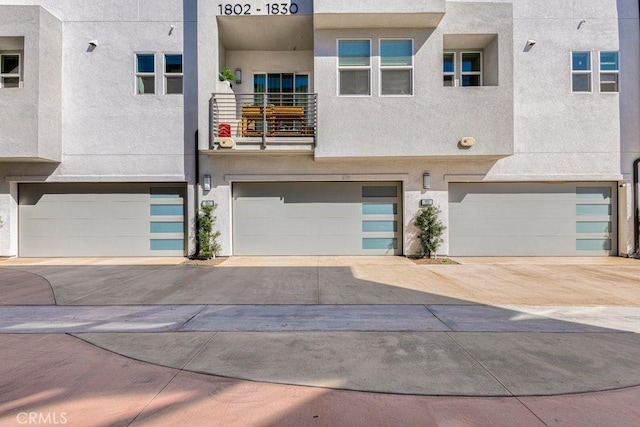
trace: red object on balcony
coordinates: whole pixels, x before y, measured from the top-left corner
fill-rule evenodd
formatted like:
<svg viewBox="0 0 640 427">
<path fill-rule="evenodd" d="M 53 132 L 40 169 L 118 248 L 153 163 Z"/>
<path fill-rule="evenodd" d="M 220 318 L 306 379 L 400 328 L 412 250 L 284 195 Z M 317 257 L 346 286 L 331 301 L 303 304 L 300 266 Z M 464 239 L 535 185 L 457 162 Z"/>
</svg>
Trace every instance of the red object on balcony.
<svg viewBox="0 0 640 427">
<path fill-rule="evenodd" d="M 226 123 L 220 123 L 218 129 L 218 136 L 222 138 L 226 138 L 231 137 L 231 125 Z"/>
</svg>

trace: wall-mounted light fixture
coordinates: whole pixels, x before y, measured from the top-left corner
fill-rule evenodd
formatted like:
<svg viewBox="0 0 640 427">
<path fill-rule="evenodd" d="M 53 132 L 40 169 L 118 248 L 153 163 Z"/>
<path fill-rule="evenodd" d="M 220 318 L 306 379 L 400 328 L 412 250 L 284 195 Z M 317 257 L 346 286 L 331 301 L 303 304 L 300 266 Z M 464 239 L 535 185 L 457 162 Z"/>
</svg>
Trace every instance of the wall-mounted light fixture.
<svg viewBox="0 0 640 427">
<path fill-rule="evenodd" d="M 236 68 L 235 71 L 236 80 L 235 81 L 236 84 L 241 84 L 242 82 L 242 71 L 240 68 Z"/>
<path fill-rule="evenodd" d="M 425 189 L 429 189 L 431 186 L 431 181 L 430 174 L 428 173 L 424 173 L 423 176 L 423 188 Z"/>
<path fill-rule="evenodd" d="M 206 191 L 210 191 L 211 189 L 211 175 L 206 174 L 205 176 L 204 174 L 203 185 L 203 189 Z"/>
</svg>

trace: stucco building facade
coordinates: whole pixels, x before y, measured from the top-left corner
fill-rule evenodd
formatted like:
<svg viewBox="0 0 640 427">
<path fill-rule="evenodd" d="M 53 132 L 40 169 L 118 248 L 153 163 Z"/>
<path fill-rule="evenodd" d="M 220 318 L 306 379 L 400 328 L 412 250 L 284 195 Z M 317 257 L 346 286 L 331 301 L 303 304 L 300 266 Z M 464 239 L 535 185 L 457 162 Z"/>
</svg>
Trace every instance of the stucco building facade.
<svg viewBox="0 0 640 427">
<path fill-rule="evenodd" d="M 221 255 L 410 255 L 418 251 L 413 217 L 423 205 L 437 205 L 447 229 L 439 253 L 455 256 L 628 256 L 637 250 L 633 164 L 640 155 L 640 30 L 637 1 L 456 1 L 430 0 L 407 2 L 312 0 L 231 3 L 188 0 L 84 1 L 0 1 L 0 256 L 139 256 L 188 255 L 195 250 L 195 216 L 201 203 L 215 202 Z M 229 81 L 218 78 L 226 67 L 236 76 Z"/>
</svg>

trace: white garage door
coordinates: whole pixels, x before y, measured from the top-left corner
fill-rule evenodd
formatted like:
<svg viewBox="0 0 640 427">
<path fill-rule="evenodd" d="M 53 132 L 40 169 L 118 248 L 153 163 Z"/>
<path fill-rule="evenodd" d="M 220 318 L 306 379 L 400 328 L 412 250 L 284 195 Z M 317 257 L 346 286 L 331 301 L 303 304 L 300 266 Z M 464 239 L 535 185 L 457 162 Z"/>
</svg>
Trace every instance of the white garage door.
<svg viewBox="0 0 640 427">
<path fill-rule="evenodd" d="M 185 256 L 185 247 L 184 184 L 20 184 L 19 189 L 19 255 L 24 257 L 135 256 Z"/>
<path fill-rule="evenodd" d="M 616 183 L 597 183 L 452 183 L 449 187 L 449 232 L 450 254 L 454 256 L 604 256 L 616 254 L 616 217 Z"/>
<path fill-rule="evenodd" d="M 233 231 L 234 253 L 238 255 L 392 255 L 401 253 L 401 208 L 400 201 L 401 187 L 399 183 L 332 182 L 289 182 L 285 183 L 236 183 L 233 187 Z"/>
</svg>

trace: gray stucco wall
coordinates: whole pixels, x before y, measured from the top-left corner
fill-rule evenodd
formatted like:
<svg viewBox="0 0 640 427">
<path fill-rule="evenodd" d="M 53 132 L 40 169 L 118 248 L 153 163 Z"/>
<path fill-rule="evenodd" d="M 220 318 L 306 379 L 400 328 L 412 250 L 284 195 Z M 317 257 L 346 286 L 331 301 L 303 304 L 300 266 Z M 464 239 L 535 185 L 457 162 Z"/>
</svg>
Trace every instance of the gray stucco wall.
<svg viewBox="0 0 640 427">
<path fill-rule="evenodd" d="M 0 90 L 0 130 L 0 160 L 60 161 L 62 145 L 62 102 L 62 47 L 61 22 L 45 10 L 37 6 L 0 6 L 0 37 L 19 37 L 23 39 L 23 46 L 21 51 L 22 87 Z"/>
</svg>

